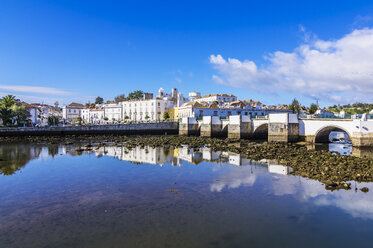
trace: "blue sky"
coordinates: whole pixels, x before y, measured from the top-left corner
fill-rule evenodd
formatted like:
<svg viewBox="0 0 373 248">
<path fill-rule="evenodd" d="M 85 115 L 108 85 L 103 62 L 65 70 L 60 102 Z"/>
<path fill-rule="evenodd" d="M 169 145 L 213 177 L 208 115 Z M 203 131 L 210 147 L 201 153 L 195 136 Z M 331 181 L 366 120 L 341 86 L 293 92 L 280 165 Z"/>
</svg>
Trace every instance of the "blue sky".
<svg viewBox="0 0 373 248">
<path fill-rule="evenodd" d="M 296 96 L 305 106 L 318 99 L 323 106 L 331 103 L 361 100 L 373 101 L 363 87 L 369 87 L 373 76 L 359 67 L 344 77 L 332 75 L 325 69 L 338 63 L 320 64 L 320 68 L 325 70 L 317 78 L 311 75 L 315 70 L 308 67 L 295 75 L 295 71 L 312 58 L 298 51 L 305 46 L 330 55 L 332 50 L 355 51 L 356 47 L 344 46 L 343 37 L 363 40 L 373 41 L 369 32 L 361 32 L 355 35 L 354 31 L 369 30 L 373 23 L 373 1 L 43 1 L 1 0 L 0 8 L 0 95 L 12 93 L 29 102 L 42 101 L 50 103 L 56 100 L 63 104 L 72 101 L 84 103 L 100 95 L 106 100 L 113 98 L 117 95 L 139 89 L 155 93 L 161 86 L 168 92 L 174 86 L 186 94 L 191 91 L 199 91 L 203 94 L 214 93 L 232 93 L 243 99 L 255 99 L 267 104 L 289 103 Z M 294 54 L 301 59 L 296 63 L 284 61 L 285 55 Z M 342 40 L 325 50 L 316 44 Z M 351 57 L 340 56 L 341 64 L 347 64 Z M 343 85 L 335 95 L 331 89 L 337 85 Z M 364 76 L 347 82 L 356 73 Z M 365 64 L 373 65 L 373 58 L 369 57 Z M 293 73 L 283 72 L 288 70 L 288 64 Z M 360 52 L 367 46 L 359 46 Z M 252 61 L 256 68 L 251 70 Z"/>
</svg>

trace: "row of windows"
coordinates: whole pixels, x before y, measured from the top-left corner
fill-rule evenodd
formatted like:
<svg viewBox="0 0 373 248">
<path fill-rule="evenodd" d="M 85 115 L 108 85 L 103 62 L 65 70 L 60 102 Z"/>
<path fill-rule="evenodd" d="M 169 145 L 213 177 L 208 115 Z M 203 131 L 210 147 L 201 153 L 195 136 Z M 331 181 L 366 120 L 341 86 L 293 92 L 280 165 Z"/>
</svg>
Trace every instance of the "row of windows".
<svg viewBox="0 0 373 248">
<path fill-rule="evenodd" d="M 241 111 L 237 111 L 237 114 L 240 115 L 242 114 L 248 116 L 246 115 L 255 116 L 264 116 L 264 112 L 244 112 L 242 113 Z M 213 114 L 213 116 L 218 116 L 218 111 L 214 111 Z M 200 110 L 199 112 L 199 116 L 203 116 L 203 110 Z M 229 116 L 232 115 L 232 111 L 227 111 L 227 115 Z"/>
<path fill-rule="evenodd" d="M 137 103 L 135 103 L 132 105 L 130 104 L 132 103 L 127 104 L 129 105 L 129 107 L 133 106 L 136 107 L 137 105 Z M 147 107 L 148 105 L 148 103 L 143 104 L 145 103 L 143 103 L 138 104 L 141 106 L 144 105 Z M 152 101 L 151 106 L 154 106 L 154 104 Z M 160 102 L 158 102 L 158 106 L 160 106 Z M 122 105 L 125 107 L 126 107 L 126 104 Z"/>
</svg>

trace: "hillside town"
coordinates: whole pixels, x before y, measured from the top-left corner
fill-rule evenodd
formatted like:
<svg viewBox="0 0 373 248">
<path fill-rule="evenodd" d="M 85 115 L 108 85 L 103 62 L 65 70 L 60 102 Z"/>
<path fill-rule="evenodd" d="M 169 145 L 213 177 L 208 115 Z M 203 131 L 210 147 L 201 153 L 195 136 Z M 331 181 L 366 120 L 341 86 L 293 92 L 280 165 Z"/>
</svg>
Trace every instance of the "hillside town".
<svg viewBox="0 0 373 248">
<path fill-rule="evenodd" d="M 7 108 L 13 113 L 2 110 L 0 116 L 0 125 L 32 126 L 72 125 L 95 125 L 129 123 L 139 122 L 178 121 L 182 118 L 193 117 L 197 119 L 201 119 L 205 116 L 217 116 L 222 119 L 226 119 L 231 115 L 244 115 L 253 118 L 263 118 L 270 113 L 297 113 L 300 117 L 337 118 L 346 118 L 346 112 L 342 109 L 336 112 L 332 112 L 327 109 L 322 109 L 314 104 L 308 108 L 301 105 L 295 98 L 292 104 L 288 105 L 265 105 L 259 101 L 251 100 L 253 99 L 241 100 L 231 94 L 209 94 L 202 96 L 200 92 L 189 92 L 186 98 L 177 88 L 172 88 L 170 93 L 167 92 L 161 87 L 155 97 L 153 93 L 146 93 L 139 90 L 131 93 L 127 97 L 123 94 L 114 99 L 104 102 L 101 97 L 97 97 L 95 103 L 87 103 L 85 104 L 73 102 L 64 106 L 60 107 L 58 102 L 53 105 L 41 103 L 28 103 L 21 101 L 10 95 L 3 97 L 3 109 Z"/>
</svg>

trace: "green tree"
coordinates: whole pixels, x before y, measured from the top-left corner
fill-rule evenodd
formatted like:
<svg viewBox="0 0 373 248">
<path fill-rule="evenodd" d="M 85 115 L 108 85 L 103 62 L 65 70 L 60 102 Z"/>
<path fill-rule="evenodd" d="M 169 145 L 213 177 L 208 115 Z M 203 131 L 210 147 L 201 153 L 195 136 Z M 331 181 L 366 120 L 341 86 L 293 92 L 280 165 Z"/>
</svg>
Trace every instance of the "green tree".
<svg viewBox="0 0 373 248">
<path fill-rule="evenodd" d="M 146 114 L 145 119 L 149 119 L 150 118 L 148 114 L 147 116 Z"/>
<path fill-rule="evenodd" d="M 96 104 L 103 104 L 104 100 L 102 97 L 98 96 L 97 98 L 96 96 L 95 103 Z"/>
<path fill-rule="evenodd" d="M 169 112 L 165 112 L 163 115 L 163 119 L 168 120 L 170 117 L 168 113 Z"/>
<path fill-rule="evenodd" d="M 95 103 L 91 103 L 89 102 L 84 105 L 87 107 L 94 107 L 95 105 Z"/>
<path fill-rule="evenodd" d="M 122 95 L 118 95 L 118 96 L 114 98 L 114 101 L 117 103 L 124 101 L 128 98 L 125 97 L 125 94 L 120 94 Z"/>
<path fill-rule="evenodd" d="M 13 112 L 13 117 L 17 124 L 18 125 L 24 124 L 30 116 L 28 111 L 27 111 L 25 107 L 20 105 L 14 104 L 11 108 L 11 109 Z"/>
<path fill-rule="evenodd" d="M 16 97 L 12 95 L 8 95 L 3 97 L 0 99 L 0 117 L 2 120 L 4 125 L 8 125 L 12 123 L 12 118 L 14 117 L 14 113 L 12 109 L 11 108 L 13 105 L 19 102 L 19 100 L 15 98 Z"/>
<path fill-rule="evenodd" d="M 292 102 L 289 106 L 289 110 L 290 109 L 294 112 L 292 113 L 296 113 L 299 114 L 301 110 L 301 106 L 299 102 L 295 97 Z"/>
<path fill-rule="evenodd" d="M 128 98 L 129 100 L 134 99 L 138 99 L 142 97 L 143 97 L 144 92 L 140 90 L 138 90 L 131 92 L 128 96 Z"/>
<path fill-rule="evenodd" d="M 310 114 L 314 114 L 318 109 L 318 106 L 314 103 L 313 102 L 310 106 L 309 111 Z"/>
<path fill-rule="evenodd" d="M 52 115 L 48 117 L 48 124 L 49 126 L 56 125 L 57 125 L 59 120 L 57 116 Z"/>
<path fill-rule="evenodd" d="M 81 124 L 82 118 L 80 116 L 76 118 L 76 120 L 80 126 Z"/>
</svg>

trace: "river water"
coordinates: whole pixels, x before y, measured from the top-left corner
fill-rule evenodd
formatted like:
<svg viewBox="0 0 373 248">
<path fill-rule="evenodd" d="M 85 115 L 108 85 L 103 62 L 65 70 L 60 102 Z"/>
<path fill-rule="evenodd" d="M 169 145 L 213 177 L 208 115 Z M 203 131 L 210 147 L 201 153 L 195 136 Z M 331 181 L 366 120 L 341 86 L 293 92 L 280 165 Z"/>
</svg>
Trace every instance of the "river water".
<svg viewBox="0 0 373 248">
<path fill-rule="evenodd" d="M 77 152 L 75 145 L 56 145 L 20 143 L 2 143 L 0 149 L 0 247 L 140 247 L 340 247 L 371 247 L 373 239 L 373 192 L 363 193 L 359 189 L 366 186 L 373 190 L 372 183 L 352 183 L 352 190 L 327 191 L 320 182 L 287 174 L 292 170 L 273 161 L 252 162 L 237 154 L 222 152 L 213 152 L 207 148 L 194 150 L 187 147 L 176 149 L 152 148 L 148 147 L 129 150 L 118 146 L 110 145 L 89 151 Z M 368 151 L 357 151 L 344 144 L 332 144 L 325 149 L 337 150 L 342 154 L 372 154 Z"/>
</svg>

